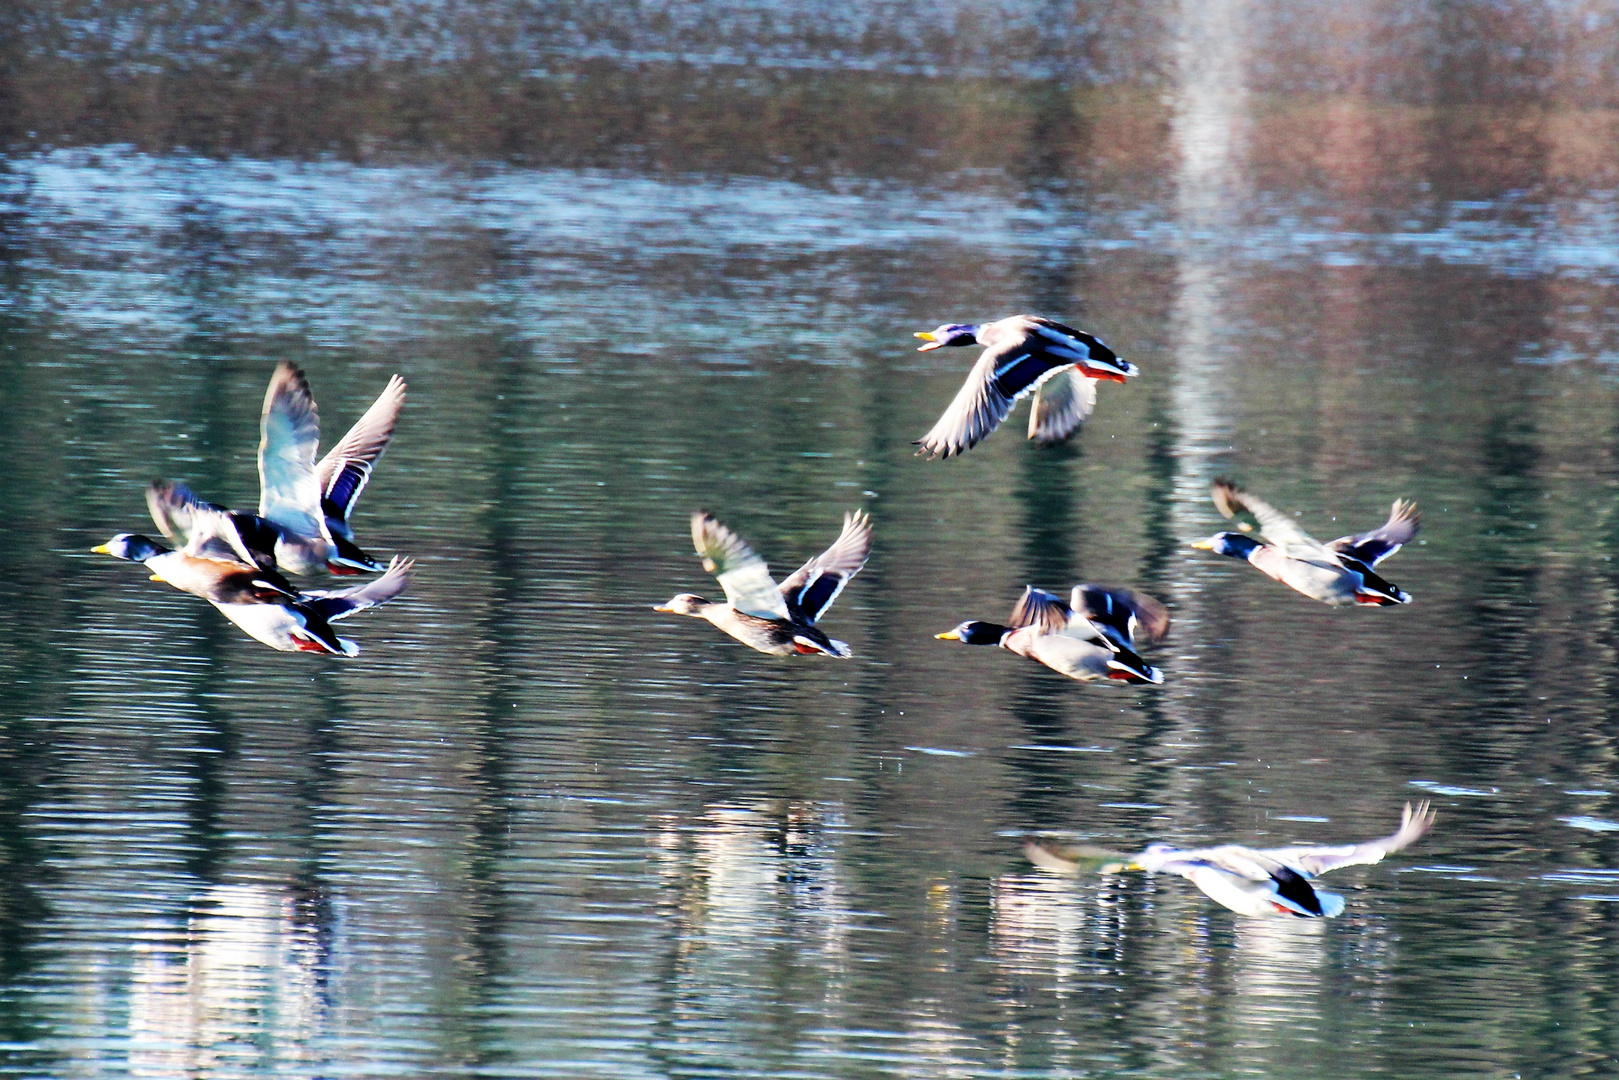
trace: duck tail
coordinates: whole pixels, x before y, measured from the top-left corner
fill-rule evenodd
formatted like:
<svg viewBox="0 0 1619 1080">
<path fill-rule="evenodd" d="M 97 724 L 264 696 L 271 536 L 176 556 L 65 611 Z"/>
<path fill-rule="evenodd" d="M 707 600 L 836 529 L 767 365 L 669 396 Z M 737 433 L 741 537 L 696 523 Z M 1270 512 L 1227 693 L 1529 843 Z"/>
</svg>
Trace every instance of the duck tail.
<svg viewBox="0 0 1619 1080">
<path fill-rule="evenodd" d="M 1148 664 L 1133 652 L 1122 650 L 1107 659 L 1108 677 L 1135 684 L 1149 684 L 1158 685 L 1163 682 L 1163 675 L 1160 670 Z"/>
</svg>

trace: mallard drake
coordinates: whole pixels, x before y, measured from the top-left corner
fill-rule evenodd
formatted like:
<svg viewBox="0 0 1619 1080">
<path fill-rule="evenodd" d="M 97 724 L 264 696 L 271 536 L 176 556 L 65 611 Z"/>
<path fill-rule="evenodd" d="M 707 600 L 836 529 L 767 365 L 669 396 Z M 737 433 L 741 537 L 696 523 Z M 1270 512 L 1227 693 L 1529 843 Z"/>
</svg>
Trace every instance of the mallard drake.
<svg viewBox="0 0 1619 1080">
<path fill-rule="evenodd" d="M 1018 400 L 1032 392 L 1037 395 L 1031 408 L 1028 437 L 1044 444 L 1071 436 L 1094 408 L 1097 381 L 1120 381 L 1140 373 L 1135 365 L 1122 360 L 1097 337 L 1042 317 L 1020 314 L 985 324 L 948 324 L 914 335 L 927 342 L 918 351 L 981 343 L 985 348 L 953 401 L 934 426 L 918 443 L 919 455 L 951 457 L 973 447 L 998 427 Z"/>
<path fill-rule="evenodd" d="M 870 516 L 859 510 L 847 513 L 840 536 L 826 551 L 812 558 L 778 585 L 771 577 L 765 562 L 735 533 L 704 511 L 691 515 L 692 540 L 706 570 L 715 575 L 726 595 L 725 603 L 711 602 L 692 593 L 681 593 L 653 610 L 702 618 L 756 651 L 780 656 L 817 653 L 842 658 L 853 656 L 848 644 L 828 637 L 815 624 L 868 559 L 872 541 Z"/>
<path fill-rule="evenodd" d="M 1375 530 L 1338 539 L 1325 544 L 1311 537 L 1291 518 L 1228 480 L 1218 479 L 1212 485 L 1212 499 L 1222 515 L 1231 520 L 1244 511 L 1257 520 L 1262 543 L 1245 534 L 1249 527 L 1246 522 L 1238 523 L 1243 532 L 1221 532 L 1191 547 L 1247 560 L 1266 575 L 1307 596 L 1333 606 L 1356 604 L 1383 606 L 1410 603 L 1413 597 L 1374 572 L 1375 567 L 1415 537 L 1421 523 L 1414 502 L 1396 499 L 1386 523 Z"/>
<path fill-rule="evenodd" d="M 1134 652 L 1137 637 L 1156 644 L 1167 634 L 1171 618 L 1163 605 L 1153 598 L 1124 589 L 1084 584 L 1073 587 L 1068 604 L 1052 593 L 1028 585 L 1005 625 L 978 620 L 967 621 L 935 638 L 975 645 L 997 645 L 1076 680 L 1113 679 L 1133 683 L 1161 684 L 1163 675 Z"/>
<path fill-rule="evenodd" d="M 325 571 L 341 575 L 383 570 L 383 566 L 356 545 L 348 519 L 377 461 L 387 448 L 405 398 L 406 384 L 396 373 L 373 405 L 318 463 L 315 458 L 319 440 L 319 416 L 305 374 L 295 365 L 284 361 L 277 366 L 267 390 L 261 418 L 261 439 L 258 456 L 262 492 L 258 512 L 228 511 L 236 520 L 237 531 L 258 564 L 304 575 Z M 158 483 L 149 489 L 149 506 L 162 534 L 186 547 L 188 534 L 185 516 L 169 512 L 193 504 L 220 511 L 225 508 L 196 499 L 183 485 Z M 174 488 L 174 495 L 153 501 L 150 492 Z"/>
<path fill-rule="evenodd" d="M 296 593 L 273 569 L 268 571 L 230 552 L 239 541 L 231 541 L 229 514 L 217 511 L 219 520 L 193 521 L 193 551 L 173 551 L 139 534 L 119 534 L 93 551 L 144 564 L 152 573 L 152 578 L 207 600 L 249 635 L 277 650 L 323 652 L 352 657 L 360 651 L 355 642 L 338 637 L 330 624 L 355 613 L 391 600 L 405 590 L 413 562 L 396 556 L 381 577 L 362 585 L 342 590 Z"/>
<path fill-rule="evenodd" d="M 1431 829 L 1436 817 L 1426 800 L 1414 807 L 1407 802 L 1398 831 L 1391 836 L 1358 844 L 1337 846 L 1297 846 L 1269 849 L 1255 849 L 1234 845 L 1184 851 L 1167 844 L 1152 844 L 1136 856 L 1089 847 L 1069 847 L 1047 838 L 1033 838 L 1025 843 L 1025 853 L 1038 867 L 1072 875 L 1087 867 L 1102 873 L 1133 871 L 1177 874 L 1187 879 L 1215 902 L 1239 914 L 1252 917 L 1292 916 L 1310 918 L 1338 916 L 1345 906 L 1342 896 L 1313 888 L 1311 879 L 1344 866 L 1373 864 L 1413 843 Z"/>
</svg>

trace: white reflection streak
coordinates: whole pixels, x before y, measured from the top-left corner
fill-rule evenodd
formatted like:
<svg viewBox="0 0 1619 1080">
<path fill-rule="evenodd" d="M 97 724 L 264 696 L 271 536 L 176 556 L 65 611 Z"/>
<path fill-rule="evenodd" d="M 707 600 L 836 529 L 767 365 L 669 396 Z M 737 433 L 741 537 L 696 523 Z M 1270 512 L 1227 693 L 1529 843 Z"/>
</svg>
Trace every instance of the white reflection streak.
<svg viewBox="0 0 1619 1080">
<path fill-rule="evenodd" d="M 313 1064 L 308 1048 L 323 1015 L 316 953 L 291 918 L 290 901 L 278 892 L 259 885 L 213 886 L 196 899 L 183 944 L 176 948 L 171 941 L 137 942 L 129 998 L 129 1071 L 133 1076 L 170 1077 L 181 1075 L 227 1076 L 292 1064 Z"/>
<path fill-rule="evenodd" d="M 1069 880 L 1049 875 L 1035 876 L 1005 875 L 995 880 L 991 896 L 992 908 L 991 938 L 998 954 L 1004 957 L 1006 970 L 1022 976 L 1050 979 L 1050 989 L 1062 997 L 1072 991 L 1084 968 L 1082 958 L 1086 955 L 1084 898 Z"/>
<path fill-rule="evenodd" d="M 1269 1028 L 1283 1028 L 1285 1041 L 1306 1040 L 1321 1029 L 1321 972 L 1324 962 L 1325 920 L 1244 918 L 1236 920 L 1235 980 L 1236 990 L 1229 1005 L 1233 1031 L 1252 1032 Z M 1267 1036 L 1253 1041 L 1262 1046 L 1274 1045 L 1277 1039 Z"/>
</svg>

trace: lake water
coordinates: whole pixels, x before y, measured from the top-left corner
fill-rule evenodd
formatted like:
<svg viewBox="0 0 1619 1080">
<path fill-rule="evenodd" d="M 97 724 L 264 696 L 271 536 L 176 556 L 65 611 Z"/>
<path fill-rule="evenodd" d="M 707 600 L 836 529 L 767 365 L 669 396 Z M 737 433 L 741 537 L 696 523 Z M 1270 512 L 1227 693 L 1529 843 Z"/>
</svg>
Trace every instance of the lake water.
<svg viewBox="0 0 1619 1080">
<path fill-rule="evenodd" d="M 0 167 L 0 550 L 6 567 L 0 708 L 0 1075 L 25 1077 L 1531 1077 L 1613 1075 L 1619 1058 L 1619 27 L 1607 5 L 1210 5 L 856 4 L 835 18 L 806 3 L 392 5 L 401 22 L 311 7 L 310 25 L 110 3 L 92 18 L 42 4 L 0 45 L 7 153 Z M 419 560 L 409 594 L 344 626 L 365 651 L 353 661 L 270 652 L 203 605 L 87 550 L 115 532 L 148 530 L 141 486 L 161 475 L 238 506 L 254 502 L 258 407 L 276 360 L 307 369 L 330 440 L 400 371 L 410 403 L 356 518 L 366 548 Z M 1094 419 L 1066 445 L 1027 444 L 1022 413 L 961 460 L 912 457 L 976 351 L 914 352 L 913 330 L 1037 310 L 1097 332 L 1144 375 L 1102 388 Z M 1044 829 L 1100 845 L 1341 842 L 1385 835 L 1415 798 L 1438 807 L 1434 833 L 1380 865 L 1333 875 L 1349 906 L 1336 921 L 1244 921 L 1177 878 L 1047 876 L 1023 859 L 1020 837 Z M 651 607 L 679 591 L 717 592 L 691 551 L 687 516 L 701 506 L 740 530 L 781 574 L 830 542 L 846 509 L 873 514 L 875 554 L 823 622 L 855 660 L 775 660 Z M 1161 597 L 1174 612 L 1162 688 L 1080 685 L 1001 651 L 934 641 L 963 618 L 1001 618 L 1027 583 L 1063 590 L 1078 580 L 1124 584 Z M 1415 605 L 1333 611 L 1188 544 L 1220 528 L 1207 484 L 1232 475 L 1326 539 L 1379 524 L 1396 496 L 1421 504 L 1423 534 L 1384 568 Z"/>
</svg>

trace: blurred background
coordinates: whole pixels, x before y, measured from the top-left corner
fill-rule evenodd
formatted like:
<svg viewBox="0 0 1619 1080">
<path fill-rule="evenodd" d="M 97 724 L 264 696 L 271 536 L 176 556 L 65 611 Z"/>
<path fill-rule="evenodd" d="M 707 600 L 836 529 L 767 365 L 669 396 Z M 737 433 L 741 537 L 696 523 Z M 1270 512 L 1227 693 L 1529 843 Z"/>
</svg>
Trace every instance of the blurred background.
<svg viewBox="0 0 1619 1080">
<path fill-rule="evenodd" d="M 10 0 L 0 27 L 0 566 L 0 1076 L 1532 1077 L 1608 1074 L 1619 1051 L 1619 826 L 1615 665 L 1619 648 L 1619 9 L 1581 0 L 1063 0 L 264 3 Z M 419 560 L 407 597 L 344 625 L 365 651 L 353 662 L 269 652 L 194 599 L 87 550 L 115 532 L 148 530 L 141 485 L 163 475 L 236 507 L 255 504 L 259 403 L 276 360 L 307 369 L 330 443 L 400 371 L 411 400 L 355 519 L 363 546 Z M 975 351 L 915 352 L 912 331 L 1025 311 L 1088 328 L 1144 372 L 1102 387 L 1093 420 L 1057 448 L 1024 442 L 1022 412 L 964 459 L 925 463 L 910 452 L 956 391 Z M 1408 798 L 1438 806 L 1436 832 L 1384 865 L 1334 875 L 1349 909 L 1333 922 L 1239 920 L 1176 878 L 1043 876 L 1019 854 L 1027 830 L 1056 830 L 1094 844 L 1349 842 L 1389 833 Z M 689 511 L 710 508 L 784 573 L 828 544 L 856 505 L 875 517 L 876 553 L 823 622 L 856 659 L 777 661 L 652 607 L 677 591 L 718 592 L 690 550 Z M 1383 568 L 1417 603 L 1390 610 L 1330 610 L 1189 544 L 1221 526 L 1206 492 L 1229 474 L 1326 539 L 1376 526 L 1397 496 L 1420 502 L 1424 533 Z M 1006 653 L 933 641 L 962 618 L 1003 618 L 1026 583 L 1062 590 L 1079 580 L 1126 584 L 1173 609 L 1163 688 L 1080 685 Z"/>
</svg>

